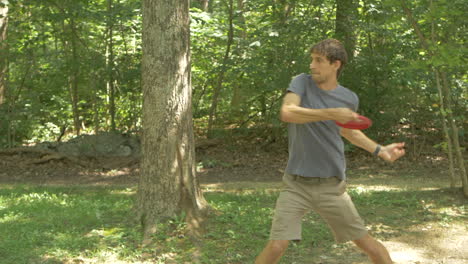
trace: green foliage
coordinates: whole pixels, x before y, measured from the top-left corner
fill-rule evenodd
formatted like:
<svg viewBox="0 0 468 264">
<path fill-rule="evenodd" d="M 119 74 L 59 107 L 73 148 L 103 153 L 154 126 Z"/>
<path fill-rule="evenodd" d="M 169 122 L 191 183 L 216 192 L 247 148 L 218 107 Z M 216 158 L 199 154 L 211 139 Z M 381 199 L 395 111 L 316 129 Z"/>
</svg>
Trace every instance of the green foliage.
<svg viewBox="0 0 468 264">
<path fill-rule="evenodd" d="M 133 0 L 113 1 L 113 9 L 107 10 L 108 0 L 70 1 L 21 1 L 13 0 L 9 2 L 8 53 L 9 70 L 7 84 L 6 103 L 0 107 L 0 146 L 9 146 L 58 138 L 58 128 L 67 127 L 67 133 L 72 133 L 74 124 L 70 90 L 73 73 L 78 72 L 77 114 L 84 134 L 97 130 L 110 130 L 110 107 L 108 83 L 111 72 L 116 86 L 116 126 L 119 131 L 134 132 L 142 129 L 140 120 L 142 100 L 140 79 L 141 41 L 141 1 Z M 234 37 L 227 64 L 223 65 L 227 42 L 229 6 L 226 1 L 211 1 L 208 11 L 201 11 L 199 1 L 192 1 L 191 14 L 191 27 L 193 114 L 202 129 L 205 125 L 222 70 L 224 75 L 216 116 L 216 129 L 268 124 L 279 126 L 278 113 L 282 96 L 293 76 L 308 71 L 309 60 L 308 49 L 316 41 L 334 36 L 336 1 L 326 0 L 312 2 L 307 0 L 289 1 L 253 0 L 234 3 Z M 372 118 L 375 124 L 368 132 L 372 135 L 387 136 L 397 134 L 402 125 L 413 124 L 419 127 L 436 127 L 438 124 L 429 108 L 440 101 L 431 67 L 437 67 L 446 72 L 454 104 L 453 109 L 457 123 L 463 124 L 468 100 L 466 66 L 466 22 L 462 10 L 466 9 L 466 1 L 458 0 L 448 2 L 431 0 L 406 1 L 428 44 L 429 50 L 424 49 L 403 10 L 400 0 L 359 1 L 355 34 L 357 42 L 353 60 L 346 67 L 340 82 L 360 95 L 360 112 Z M 112 25 L 114 63 L 109 63 L 109 29 Z"/>
<path fill-rule="evenodd" d="M 111 13 L 106 12 L 107 0 L 94 1 L 68 1 L 58 4 L 48 1 L 10 1 L 8 36 L 9 69 L 7 95 L 7 106 L 1 107 L 9 117 L 1 122 L 10 128 L 13 145 L 21 143 L 25 140 L 32 142 L 55 139 L 58 135 L 56 128 L 68 127 L 70 133 L 73 128 L 73 115 L 70 98 L 71 72 L 78 68 L 78 108 L 80 120 L 84 128 L 98 126 L 105 131 L 109 129 L 107 78 L 108 69 L 106 44 L 109 39 L 108 28 L 108 20 L 114 21 L 114 73 L 117 89 L 116 101 L 119 105 L 117 116 L 119 129 L 126 131 L 136 130 L 141 104 L 139 83 L 140 83 L 141 32 L 136 28 L 141 27 L 141 16 L 139 12 L 140 1 L 130 0 L 115 4 Z M 6 131 L 2 129 L 1 134 L 6 135 Z M 0 144 L 5 145 L 5 140 Z"/>
</svg>

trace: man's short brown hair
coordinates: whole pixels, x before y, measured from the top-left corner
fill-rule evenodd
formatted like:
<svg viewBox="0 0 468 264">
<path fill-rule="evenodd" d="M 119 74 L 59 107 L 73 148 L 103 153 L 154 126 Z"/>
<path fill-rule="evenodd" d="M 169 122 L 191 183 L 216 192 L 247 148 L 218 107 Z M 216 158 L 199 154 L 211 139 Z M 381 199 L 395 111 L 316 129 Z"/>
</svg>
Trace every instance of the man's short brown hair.
<svg viewBox="0 0 468 264">
<path fill-rule="evenodd" d="M 321 41 L 316 44 L 310 48 L 310 53 L 316 53 L 324 56 L 328 59 L 330 63 L 332 63 L 338 60 L 341 61 L 341 65 L 337 72 L 337 78 L 339 77 L 344 67 L 348 60 L 347 53 L 342 43 L 335 39 L 327 39 L 322 41 Z"/>
</svg>

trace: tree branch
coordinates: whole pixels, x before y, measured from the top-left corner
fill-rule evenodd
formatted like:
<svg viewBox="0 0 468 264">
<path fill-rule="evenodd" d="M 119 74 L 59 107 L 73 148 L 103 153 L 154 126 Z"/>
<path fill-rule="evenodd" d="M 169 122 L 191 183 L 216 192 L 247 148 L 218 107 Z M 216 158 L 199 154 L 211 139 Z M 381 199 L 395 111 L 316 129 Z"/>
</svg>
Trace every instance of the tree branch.
<svg viewBox="0 0 468 264">
<path fill-rule="evenodd" d="M 401 0 L 402 7 L 408 19 L 412 25 L 414 29 L 420 40 L 422 47 L 427 50 L 430 54 L 432 56 L 433 54 L 431 50 L 430 49 L 427 39 L 422 32 L 419 26 L 413 16 L 412 12 L 408 7 L 405 0 Z"/>
</svg>

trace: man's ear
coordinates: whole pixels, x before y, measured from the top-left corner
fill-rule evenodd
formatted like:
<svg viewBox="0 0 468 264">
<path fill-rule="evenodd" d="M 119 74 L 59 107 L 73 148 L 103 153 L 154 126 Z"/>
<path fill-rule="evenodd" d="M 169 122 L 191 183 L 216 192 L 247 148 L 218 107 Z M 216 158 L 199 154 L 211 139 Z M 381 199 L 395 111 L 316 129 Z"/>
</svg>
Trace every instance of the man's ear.
<svg viewBox="0 0 468 264">
<path fill-rule="evenodd" d="M 336 69 L 337 70 L 341 67 L 342 63 L 340 60 L 336 60 L 332 63 Z"/>
</svg>

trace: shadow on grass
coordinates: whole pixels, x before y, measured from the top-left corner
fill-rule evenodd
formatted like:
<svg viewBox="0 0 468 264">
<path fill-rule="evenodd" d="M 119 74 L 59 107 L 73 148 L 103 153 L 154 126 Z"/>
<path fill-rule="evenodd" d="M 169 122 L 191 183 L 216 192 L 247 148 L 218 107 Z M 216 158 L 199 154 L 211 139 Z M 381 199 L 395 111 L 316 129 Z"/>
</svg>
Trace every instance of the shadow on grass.
<svg viewBox="0 0 468 264">
<path fill-rule="evenodd" d="M 118 254 L 122 256 L 134 254 L 134 241 L 138 240 L 138 234 L 126 224 L 133 202 L 128 189 L 110 189 L 95 187 L 21 187 L 0 189 L 0 255 L 1 263 L 62 263 L 66 260 L 81 256 L 88 257 L 95 257 L 99 252 L 111 248 L 119 250 Z M 126 252 L 129 247 L 130 251 Z"/>
<path fill-rule="evenodd" d="M 458 191 L 449 189 L 410 191 L 393 190 L 389 191 L 368 191 L 356 188 L 350 188 L 349 192 L 353 199 L 359 212 L 366 222 L 372 235 L 381 240 L 385 241 L 399 237 L 405 234 L 415 227 L 428 223 L 441 224 L 464 220 L 466 216 L 461 213 L 457 215 L 451 215 L 443 212 L 449 207 L 462 212 L 464 205 L 463 197 Z M 214 228 L 211 235 L 212 243 L 208 246 L 212 247 L 211 252 L 225 252 L 225 254 L 211 255 L 212 263 L 220 263 L 224 260 L 228 263 L 250 263 L 262 249 L 267 241 L 272 218 L 274 205 L 278 192 L 255 192 L 250 194 L 234 193 L 211 193 L 206 196 L 218 211 L 222 212 L 220 216 L 214 219 Z M 358 261 L 366 261 L 366 257 L 344 245 L 336 245 L 332 235 L 324 221 L 316 213 L 309 213 L 304 217 L 303 226 L 303 241 L 289 248 L 282 263 L 320 263 L 324 261 L 318 257 L 331 258 L 341 257 L 346 258 L 354 257 Z M 420 240 L 407 241 L 409 247 L 417 248 L 421 246 Z M 325 263 L 334 263 L 330 261 Z"/>
<path fill-rule="evenodd" d="M 459 226 L 466 226 L 467 215 L 466 207 L 467 203 L 460 189 L 445 188 L 426 190 L 400 190 L 363 192 L 358 188 L 349 190 L 360 213 L 365 220 L 374 236 L 384 241 L 390 240 L 399 242 L 409 251 L 414 250 L 427 260 L 440 259 L 455 257 L 455 250 L 464 250 L 465 252 L 459 256 L 468 254 L 468 250 L 459 245 L 463 240 L 467 241 L 465 236 L 452 236 L 452 238 L 460 240 L 450 245 L 444 245 L 443 238 L 445 233 L 458 233 Z"/>
<path fill-rule="evenodd" d="M 105 258 L 110 254 L 130 262 L 137 260 L 142 253 L 138 246 L 141 235 L 138 229 L 128 222 L 132 212 L 134 189 L 112 187 L 33 187 L 24 186 L 0 189 L 0 258 L 3 263 L 62 263 L 67 260 L 78 258 L 103 259 L 102 263 L 108 263 Z M 218 212 L 210 217 L 207 231 L 196 250 L 201 253 L 197 261 L 201 263 L 250 263 L 261 250 L 268 239 L 274 205 L 279 191 L 246 189 L 236 192 L 206 192 L 205 196 L 211 205 Z M 358 210 L 369 226 L 373 235 L 379 239 L 386 240 L 400 236 L 416 226 L 426 223 L 439 223 L 464 220 L 467 216 L 461 213 L 459 215 L 444 213 L 447 207 L 462 212 L 465 205 L 463 198 L 459 193 L 448 189 L 411 191 L 394 190 L 388 191 L 374 191 L 350 187 L 349 192 L 355 203 Z M 305 215 L 302 242 L 291 247 L 284 259 L 285 263 L 315 263 L 319 253 L 334 258 L 346 251 L 345 247 L 335 245 L 333 238 L 325 223 L 315 213 Z M 195 248 L 186 234 L 182 217 L 165 225 L 154 237 L 157 247 L 149 253 L 156 259 L 162 260 L 161 255 L 165 254 L 171 257 L 175 263 L 191 262 Z M 418 247 L 418 241 L 414 241 L 410 246 Z"/>
</svg>

